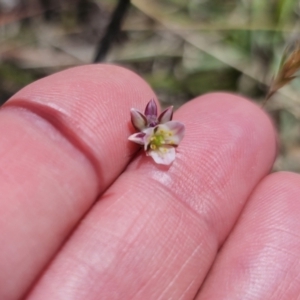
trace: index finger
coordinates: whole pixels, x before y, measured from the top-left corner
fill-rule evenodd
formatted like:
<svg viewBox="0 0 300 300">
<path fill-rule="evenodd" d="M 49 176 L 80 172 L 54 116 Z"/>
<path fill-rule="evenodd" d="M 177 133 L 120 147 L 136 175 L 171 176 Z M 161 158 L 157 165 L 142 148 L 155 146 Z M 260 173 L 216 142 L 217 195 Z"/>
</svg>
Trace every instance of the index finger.
<svg viewBox="0 0 300 300">
<path fill-rule="evenodd" d="M 133 131 L 129 121 L 129 108 L 134 107 L 142 109 L 154 94 L 148 85 L 134 73 L 119 67 L 104 65 L 94 65 L 75 68 L 61 72 L 31 84 L 12 97 L 3 107 L 0 112 L 0 188 L 1 192 L 0 203 L 0 299 L 18 299 L 29 287 L 69 234 L 76 224 L 93 203 L 99 193 L 103 192 L 121 172 L 137 149 L 135 145 L 127 141 L 127 137 Z"/>
</svg>

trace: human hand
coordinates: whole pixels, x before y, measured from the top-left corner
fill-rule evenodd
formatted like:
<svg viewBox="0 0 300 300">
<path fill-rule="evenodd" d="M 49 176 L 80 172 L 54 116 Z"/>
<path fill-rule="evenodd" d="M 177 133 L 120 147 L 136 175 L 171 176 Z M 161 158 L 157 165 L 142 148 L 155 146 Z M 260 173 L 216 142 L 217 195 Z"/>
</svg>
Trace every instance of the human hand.
<svg viewBox="0 0 300 300">
<path fill-rule="evenodd" d="M 182 106 L 175 114 L 175 119 L 185 124 L 187 133 L 177 149 L 177 157 L 170 167 L 156 165 L 152 159 L 140 153 L 134 158 L 139 147 L 127 139 L 134 132 L 130 120 L 130 108 L 144 109 L 147 102 L 155 96 L 146 83 L 136 75 L 122 68 L 105 65 L 96 65 L 75 68 L 47 77 L 28 86 L 11 98 L 0 111 L 0 300 L 27 299 L 31 300 L 158 299 L 289 299 L 299 299 L 300 291 L 299 275 L 300 239 L 298 234 L 300 227 L 299 175 L 288 173 L 269 174 L 276 154 L 276 138 L 271 122 L 264 112 L 254 104 L 240 97 L 221 93 L 202 96 Z"/>
</svg>

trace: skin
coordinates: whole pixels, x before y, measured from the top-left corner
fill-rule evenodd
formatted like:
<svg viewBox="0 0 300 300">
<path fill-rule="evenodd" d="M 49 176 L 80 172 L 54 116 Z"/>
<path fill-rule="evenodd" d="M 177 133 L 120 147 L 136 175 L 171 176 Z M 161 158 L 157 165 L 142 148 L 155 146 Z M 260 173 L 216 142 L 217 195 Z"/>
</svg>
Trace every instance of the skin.
<svg viewBox="0 0 300 300">
<path fill-rule="evenodd" d="M 0 300 L 26 299 L 30 300 L 137 299 L 265 299 L 300 299 L 300 217 L 300 175 L 285 172 L 269 174 L 276 155 L 276 135 L 269 117 L 252 102 L 239 96 L 222 93 L 210 94 L 194 99 L 181 107 L 174 115 L 174 119 L 183 122 L 186 127 L 186 135 L 177 149 L 177 158 L 170 167 L 157 165 L 140 151 L 138 146 L 126 139 L 135 131 L 130 123 L 130 108 L 144 109 L 147 102 L 156 95 L 138 75 L 119 67 L 104 65 L 78 67 L 55 74 L 27 86 L 11 98 L 0 111 Z"/>
</svg>

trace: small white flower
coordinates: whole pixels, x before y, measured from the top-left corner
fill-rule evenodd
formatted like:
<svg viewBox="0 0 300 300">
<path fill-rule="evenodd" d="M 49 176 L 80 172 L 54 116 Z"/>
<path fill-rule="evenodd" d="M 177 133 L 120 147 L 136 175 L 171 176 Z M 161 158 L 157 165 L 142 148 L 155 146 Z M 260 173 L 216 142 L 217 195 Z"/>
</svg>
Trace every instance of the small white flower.
<svg viewBox="0 0 300 300">
<path fill-rule="evenodd" d="M 155 162 L 159 164 L 169 165 L 174 161 L 176 154 L 175 147 L 177 147 L 184 136 L 185 130 L 185 126 L 181 123 L 177 121 L 171 121 L 173 113 L 173 107 L 168 108 L 157 117 L 157 107 L 154 100 L 150 100 L 146 107 L 144 114 L 135 109 L 131 109 L 131 120 L 133 125 L 139 132 L 129 136 L 129 140 L 141 145 L 143 145 L 147 155 L 152 157 Z"/>
</svg>

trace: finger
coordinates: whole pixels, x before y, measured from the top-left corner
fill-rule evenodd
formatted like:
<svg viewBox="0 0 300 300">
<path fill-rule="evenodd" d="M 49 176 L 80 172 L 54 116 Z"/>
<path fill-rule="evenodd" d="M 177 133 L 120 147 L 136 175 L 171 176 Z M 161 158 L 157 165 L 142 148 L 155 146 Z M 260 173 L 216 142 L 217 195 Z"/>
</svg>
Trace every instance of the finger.
<svg viewBox="0 0 300 300">
<path fill-rule="evenodd" d="M 300 204 L 299 200 L 300 188 L 300 176 L 292 173 L 277 173 L 269 176 L 256 188 L 238 222 L 216 261 L 212 270 L 197 299 L 228 299 L 232 300 L 239 299 L 262 299 L 266 300 L 271 299 L 291 300 L 299 298 L 300 290 L 299 274 L 300 270 L 300 238 L 299 234 L 300 230 Z"/>
<path fill-rule="evenodd" d="M 192 101 L 182 107 L 173 118 L 186 124 L 186 135 L 177 149 L 177 157 L 174 163 L 168 168 L 155 165 L 151 159 L 142 154 L 137 158 L 108 190 L 84 220 L 41 279 L 29 297 L 30 300 L 45 299 L 112 299 L 191 299 L 196 293 L 212 263 L 220 245 L 229 232 L 253 188 L 270 169 L 275 155 L 275 140 L 272 125 L 264 113 L 252 103 L 236 96 L 225 94 L 211 94 Z"/>
<path fill-rule="evenodd" d="M 110 66 L 85 66 L 64 71 L 36 82 L 17 93 L 0 111 L 0 186 L 1 193 L 0 210 L 0 299 L 19 299 L 63 242 L 78 221 L 94 202 L 98 194 L 104 191 L 121 172 L 137 149 L 134 145 L 128 143 L 127 138 L 133 129 L 128 121 L 128 112 L 131 107 L 142 108 L 154 94 L 146 83 L 133 73 L 122 68 Z"/>
</svg>

